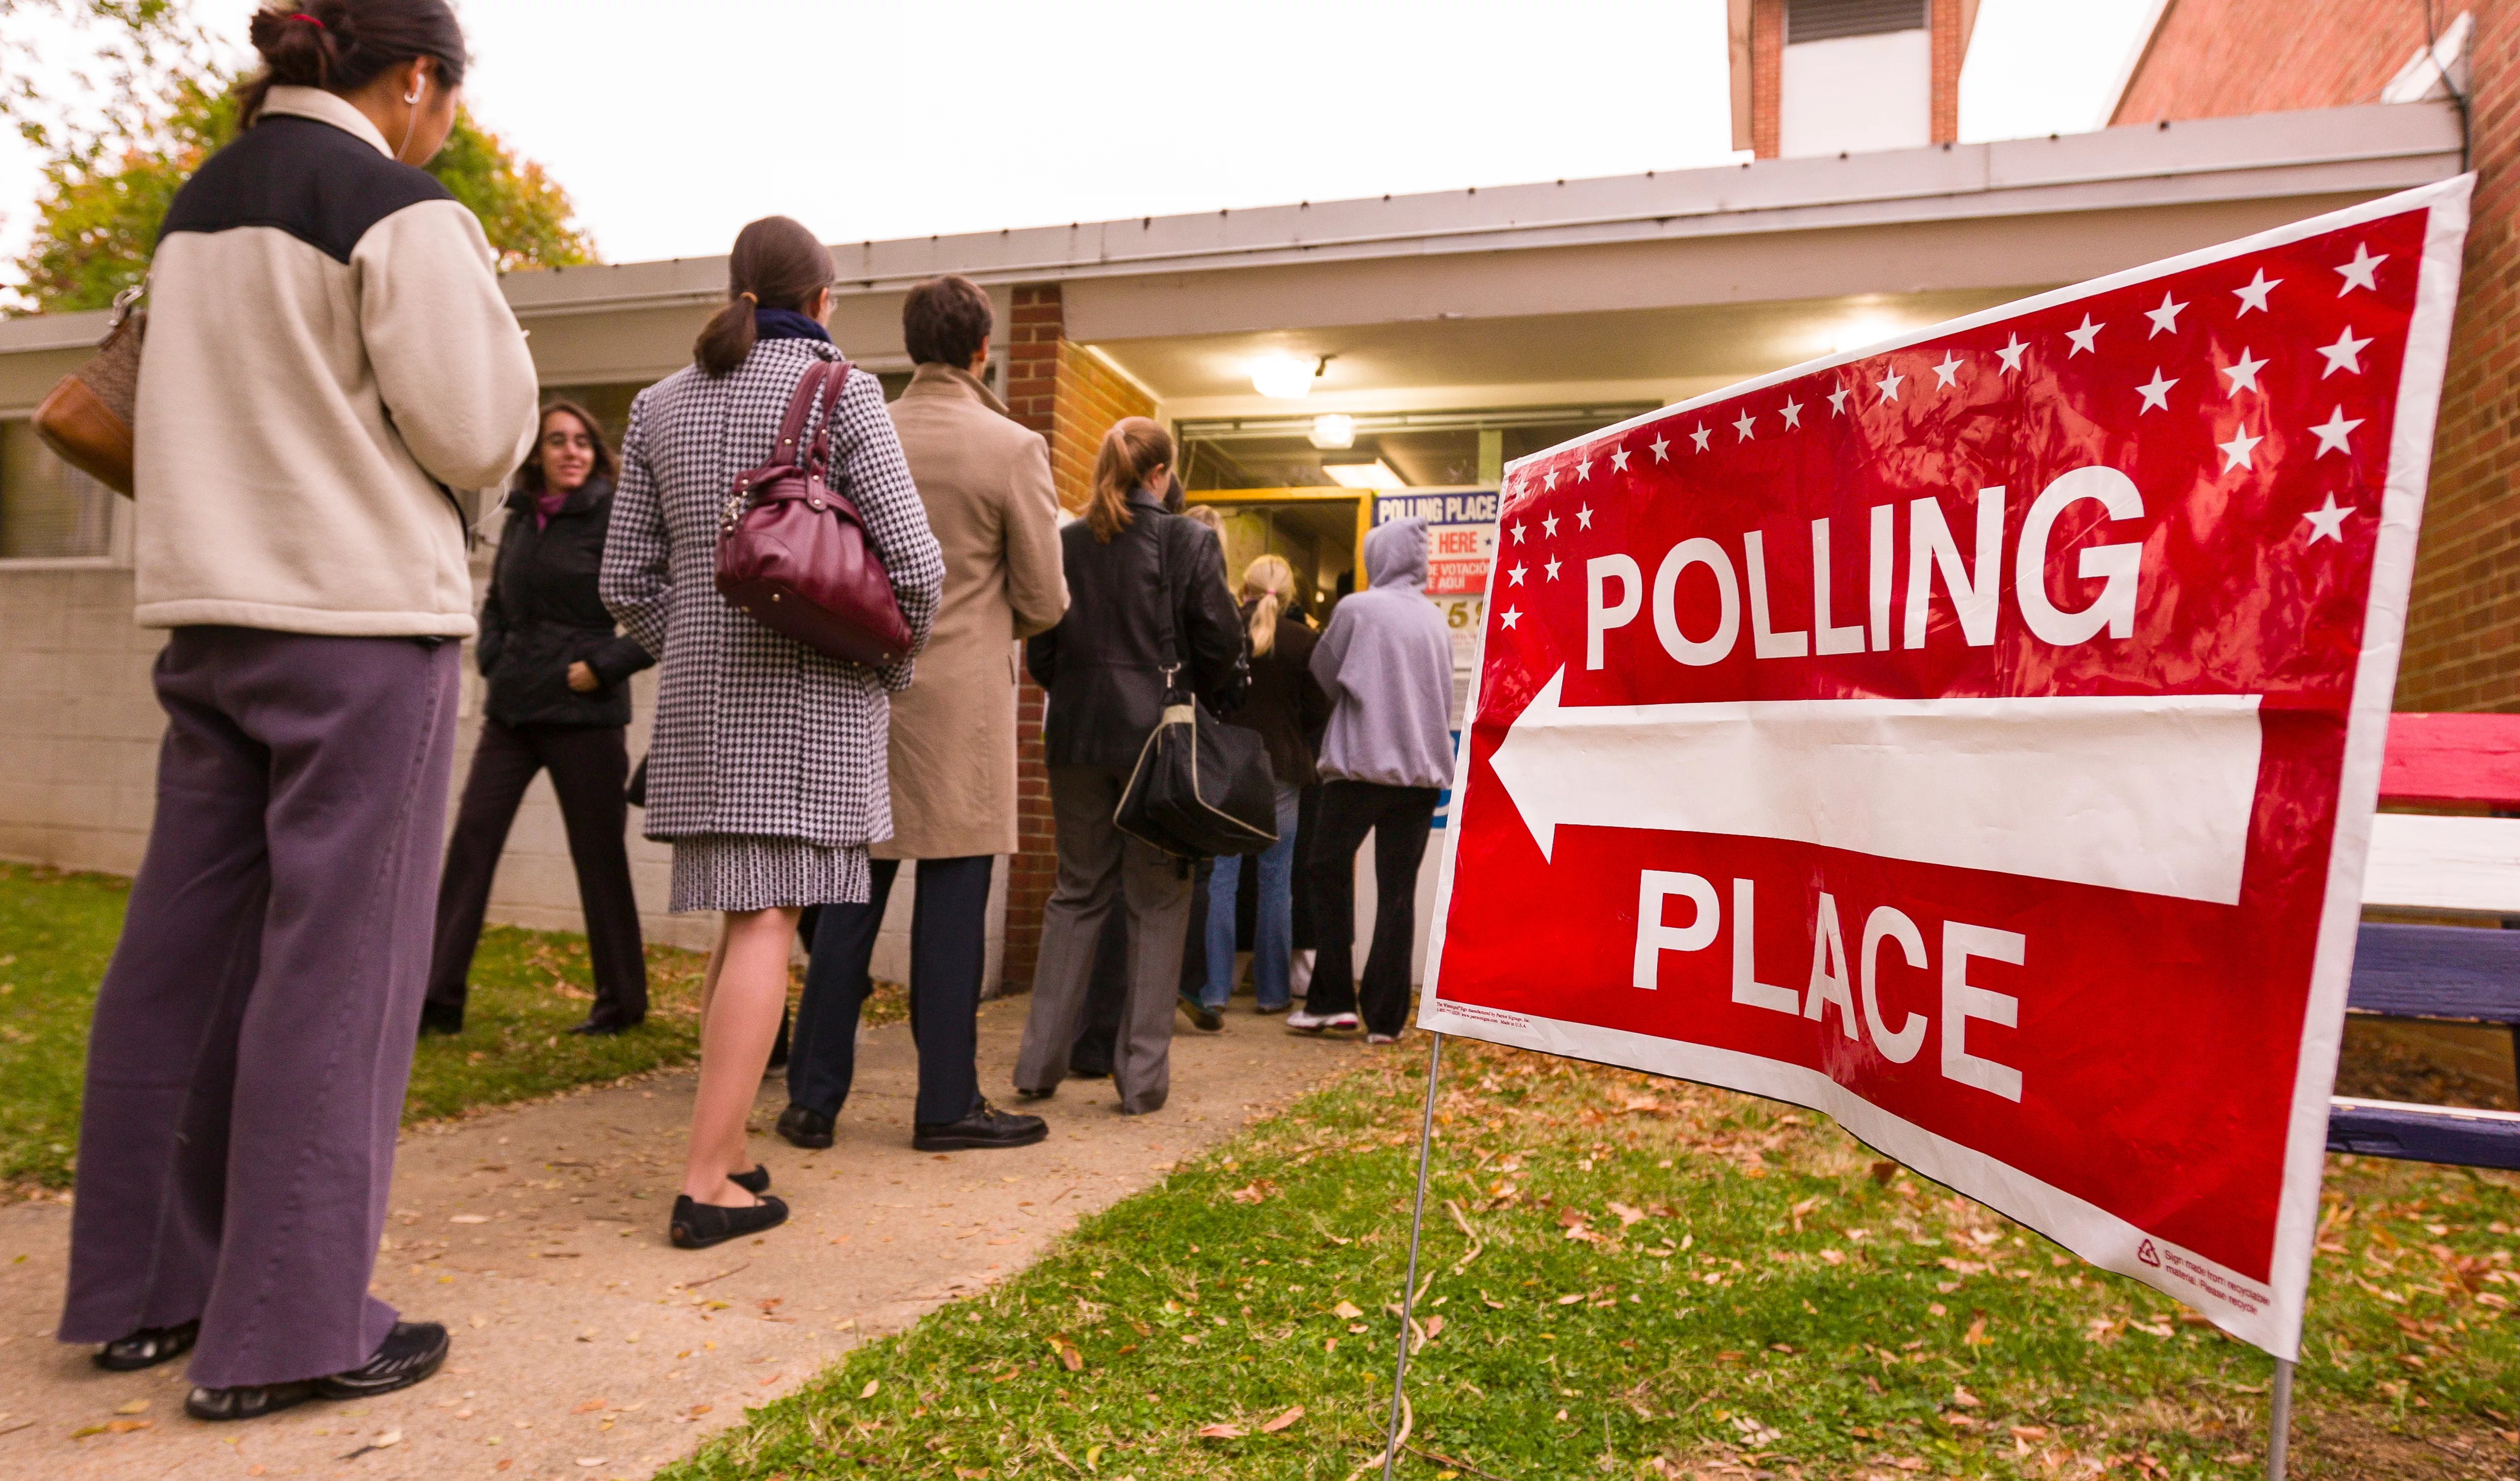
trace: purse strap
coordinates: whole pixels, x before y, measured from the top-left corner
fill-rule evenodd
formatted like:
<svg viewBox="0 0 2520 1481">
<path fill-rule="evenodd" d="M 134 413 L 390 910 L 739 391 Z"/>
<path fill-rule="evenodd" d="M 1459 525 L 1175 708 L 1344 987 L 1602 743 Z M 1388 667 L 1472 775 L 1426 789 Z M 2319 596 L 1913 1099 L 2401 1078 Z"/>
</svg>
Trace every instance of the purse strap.
<svg viewBox="0 0 2520 1481">
<path fill-rule="evenodd" d="M 834 362 L 821 362 L 820 367 L 825 373 L 822 396 L 828 398 L 828 405 L 822 408 L 813 445 L 804 464 L 809 471 L 828 482 L 832 429 L 844 396 L 847 380 L 853 369 L 849 362 L 841 360 Z"/>
<path fill-rule="evenodd" d="M 1174 681 L 1182 666 L 1178 629 L 1178 605 L 1170 575 L 1170 525 L 1160 522 L 1153 528 L 1157 544 L 1159 585 L 1162 593 L 1166 662 L 1160 671 L 1165 683 L 1165 700 L 1168 705 L 1174 702 L 1173 696 L 1182 688 Z M 1168 520 L 1171 516 L 1159 510 L 1158 514 Z"/>
<path fill-rule="evenodd" d="M 829 381 L 831 363 L 817 359 L 804 373 L 792 393 L 783 419 L 774 452 L 774 465 L 812 466 L 800 457 L 799 440 Z M 828 421 L 826 417 L 822 435 L 817 438 L 814 453 L 822 453 L 828 444 Z"/>
</svg>

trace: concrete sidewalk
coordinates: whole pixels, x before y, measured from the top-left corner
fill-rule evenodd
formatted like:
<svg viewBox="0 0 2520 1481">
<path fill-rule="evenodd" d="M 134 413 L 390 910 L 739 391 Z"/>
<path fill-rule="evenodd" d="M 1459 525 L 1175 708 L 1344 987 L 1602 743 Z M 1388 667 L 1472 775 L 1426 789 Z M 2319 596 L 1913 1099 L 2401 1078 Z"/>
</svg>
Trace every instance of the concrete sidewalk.
<svg viewBox="0 0 2520 1481">
<path fill-rule="evenodd" d="M 1361 1056 L 1355 1046 L 1299 1039 L 1238 1006 L 1223 1035 L 1175 1038 L 1172 1103 L 1149 1118 L 1119 1117 L 1108 1081 L 1070 1081 L 1037 1110 L 1052 1123 L 1049 1142 L 1012 1152 L 916 1153 L 908 1144 L 916 1062 L 905 1024 L 873 1030 L 859 1056 L 859 1081 L 832 1150 L 803 1154 L 766 1134 L 786 1096 L 779 1081 L 766 1081 L 754 1122 L 756 1150 L 794 1216 L 767 1236 L 689 1253 L 666 1244 L 663 1226 L 679 1178 L 693 1076 L 690 1071 L 405 1135 L 376 1288 L 410 1319 L 444 1321 L 455 1334 L 448 1369 L 416 1389 L 362 1405 L 313 1404 L 262 1421 L 211 1426 L 183 1416 L 181 1363 L 141 1374 L 107 1374 L 51 1337 L 64 1277 L 68 1209 L 53 1202 L 0 1208 L 0 1477 L 233 1478 L 239 1476 L 569 1478 L 645 1477 L 868 1338 L 901 1330 L 928 1311 L 1022 1269 L 1077 1220 L 1157 1181 L 1180 1157 L 1214 1144 Z M 983 1088 L 1005 1100 L 1027 999 L 984 1008 L 979 1038 Z"/>
</svg>

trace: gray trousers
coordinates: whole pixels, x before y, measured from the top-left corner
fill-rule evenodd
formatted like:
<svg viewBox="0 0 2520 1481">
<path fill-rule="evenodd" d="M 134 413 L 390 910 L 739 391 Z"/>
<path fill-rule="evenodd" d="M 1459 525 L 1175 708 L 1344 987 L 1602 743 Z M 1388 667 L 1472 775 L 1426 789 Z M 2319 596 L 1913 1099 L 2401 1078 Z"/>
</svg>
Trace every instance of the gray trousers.
<svg viewBox="0 0 2520 1481">
<path fill-rule="evenodd" d="M 1127 994 L 1111 1067 L 1123 1112 L 1144 1113 L 1159 1109 L 1168 1098 L 1170 1044 L 1192 885 L 1162 853 L 1118 831 L 1111 819 L 1129 776 L 1116 768 L 1055 765 L 1048 769 L 1058 844 L 1058 879 L 1045 912 L 1041 949 L 1015 1078 L 1019 1090 L 1053 1090 L 1064 1076 L 1087 1004 L 1097 942 L 1116 898 L 1129 912 Z"/>
<path fill-rule="evenodd" d="M 292 1381 L 355 1369 L 372 1358 L 397 1315 L 370 1292 L 427 971 L 457 711 L 459 643 L 197 627 L 175 630 L 154 676 L 169 723 L 161 748 L 156 819 L 117 948 L 101 986 L 89 1049 L 62 1341 L 91 1343 L 200 1319 L 192 1380 L 214 1387 Z"/>
</svg>

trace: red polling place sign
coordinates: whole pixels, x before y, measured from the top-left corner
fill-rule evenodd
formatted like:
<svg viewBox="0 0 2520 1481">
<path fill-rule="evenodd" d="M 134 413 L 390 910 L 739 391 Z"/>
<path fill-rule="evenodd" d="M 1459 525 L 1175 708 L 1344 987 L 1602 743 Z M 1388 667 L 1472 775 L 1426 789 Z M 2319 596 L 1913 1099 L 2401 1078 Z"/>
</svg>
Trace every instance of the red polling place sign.
<svg viewBox="0 0 2520 1481">
<path fill-rule="evenodd" d="M 1420 1022 L 1428 1028 L 1727 1086 L 1818 1108 L 1902 1161 L 2185 1302 L 2276 1356 L 2295 1356 L 2368 836 L 2456 288 L 2470 182 L 2461 178 L 2012 305 L 1674 407 L 1523 461 L 1509 469 Z"/>
</svg>

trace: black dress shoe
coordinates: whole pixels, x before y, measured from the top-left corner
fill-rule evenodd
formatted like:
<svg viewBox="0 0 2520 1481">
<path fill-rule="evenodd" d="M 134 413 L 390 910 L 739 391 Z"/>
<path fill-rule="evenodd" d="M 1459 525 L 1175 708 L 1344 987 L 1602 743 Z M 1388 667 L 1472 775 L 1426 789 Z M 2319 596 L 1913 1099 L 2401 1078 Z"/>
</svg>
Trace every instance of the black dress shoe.
<svg viewBox="0 0 2520 1481">
<path fill-rule="evenodd" d="M 184 1402 L 187 1414 L 205 1421 L 250 1419 L 316 1399 L 337 1400 L 369 1399 L 409 1388 L 430 1377 L 442 1367 L 451 1346 L 442 1324 L 397 1323 L 373 1358 L 358 1369 L 315 1379 L 221 1388 L 195 1387 Z"/>
<path fill-rule="evenodd" d="M 419 1030 L 422 1035 L 438 1034 L 452 1036 L 462 1033 L 464 1018 L 464 1007 L 425 1001 L 422 1009 Z"/>
<path fill-rule="evenodd" d="M 141 1329 L 106 1345 L 92 1356 L 99 1368 L 113 1371 L 135 1371 L 153 1367 L 182 1355 L 194 1346 L 198 1338 L 200 1324 L 198 1320 L 174 1325 Z"/>
<path fill-rule="evenodd" d="M 1077 1079 L 1099 1079 L 1110 1077 L 1112 1065 L 1107 1054 L 1090 1054 L 1080 1047 L 1071 1053 L 1068 1073 Z"/>
<path fill-rule="evenodd" d="M 1028 1101 L 1044 1100 L 1053 1098 L 1057 1092 L 1056 1086 L 1050 1088 L 1037 1090 L 1018 1087 L 1016 1093 L 1019 1099 Z"/>
<path fill-rule="evenodd" d="M 804 1106 L 791 1104 L 781 1115 L 776 1125 L 777 1134 L 792 1145 L 805 1149 L 824 1149 L 833 1145 L 833 1118 Z M 762 1189 L 752 1189 L 757 1194 Z"/>
<path fill-rule="evenodd" d="M 774 1196 L 763 1196 L 759 1202 L 747 1207 L 726 1207 L 696 1202 L 687 1195 L 678 1195 L 671 1217 L 669 1238 L 677 1248 L 701 1249 L 773 1228 L 786 1221 L 788 1210 L 784 1201 Z"/>
<path fill-rule="evenodd" d="M 594 1037 L 604 1037 L 619 1035 L 636 1026 L 641 1020 L 618 1021 L 598 1019 L 592 1016 L 566 1030 L 571 1035 Z"/>
<path fill-rule="evenodd" d="M 747 1172 L 729 1174 L 729 1181 L 757 1196 L 765 1193 L 771 1185 L 771 1176 L 765 1165 L 758 1165 Z"/>
<path fill-rule="evenodd" d="M 1181 1011 L 1189 1018 L 1194 1028 L 1203 1033 L 1216 1033 L 1222 1031 L 1225 1021 L 1218 1011 L 1187 994 L 1177 995 L 1177 1002 Z"/>
<path fill-rule="evenodd" d="M 983 1099 L 969 1114 L 954 1123 L 915 1125 L 914 1148 L 923 1151 L 1020 1147 L 1046 1140 L 1047 1124 L 1041 1117 L 1002 1112 Z"/>
</svg>

